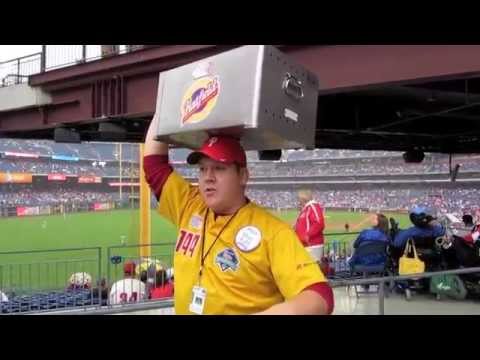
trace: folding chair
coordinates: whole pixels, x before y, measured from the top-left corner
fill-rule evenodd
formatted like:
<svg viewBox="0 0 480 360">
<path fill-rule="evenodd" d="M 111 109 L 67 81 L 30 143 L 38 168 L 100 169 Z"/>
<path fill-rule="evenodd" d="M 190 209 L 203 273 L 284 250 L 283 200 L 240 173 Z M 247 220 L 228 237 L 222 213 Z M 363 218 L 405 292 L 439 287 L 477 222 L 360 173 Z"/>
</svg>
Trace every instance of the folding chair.
<svg viewBox="0 0 480 360">
<path fill-rule="evenodd" d="M 361 274 L 363 279 L 365 279 L 371 276 L 384 276 L 388 271 L 388 259 L 387 248 L 388 244 L 383 242 L 368 242 L 357 248 L 354 253 L 352 259 L 355 260 L 355 258 L 364 258 L 371 257 L 377 255 L 385 258 L 385 261 L 383 263 L 371 265 L 365 264 L 360 264 L 350 263 L 350 274 L 352 278 L 356 274 Z M 371 293 L 368 291 L 358 291 L 357 286 L 359 285 L 353 285 L 355 292 L 356 296 L 362 293 Z M 348 291 L 350 287 L 348 287 L 347 290 Z M 378 286 L 377 291 L 378 293 Z"/>
</svg>

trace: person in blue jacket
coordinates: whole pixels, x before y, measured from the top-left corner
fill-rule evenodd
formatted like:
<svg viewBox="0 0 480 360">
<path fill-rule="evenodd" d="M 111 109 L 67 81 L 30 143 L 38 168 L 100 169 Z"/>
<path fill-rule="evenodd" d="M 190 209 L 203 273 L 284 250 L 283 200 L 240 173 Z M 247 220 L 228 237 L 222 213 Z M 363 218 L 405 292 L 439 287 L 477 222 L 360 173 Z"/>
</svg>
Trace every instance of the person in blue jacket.
<svg viewBox="0 0 480 360">
<path fill-rule="evenodd" d="M 381 242 L 387 245 L 390 243 L 389 228 L 389 223 L 387 217 L 382 214 L 376 214 L 372 219 L 373 223 L 371 228 L 363 230 L 358 236 L 353 245 L 355 250 L 372 242 Z M 371 254 L 364 256 L 355 255 L 356 251 L 355 251 L 350 261 L 350 265 L 378 265 L 386 262 L 387 254 Z"/>
<path fill-rule="evenodd" d="M 436 238 L 445 235 L 445 228 L 440 224 L 435 221 L 436 219 L 432 214 L 432 210 L 426 207 L 420 206 L 416 206 L 410 211 L 409 218 L 413 225 L 413 226 L 404 230 L 400 230 L 395 236 L 393 240 L 393 247 L 399 250 L 403 251 L 408 239 L 413 238 Z"/>
</svg>

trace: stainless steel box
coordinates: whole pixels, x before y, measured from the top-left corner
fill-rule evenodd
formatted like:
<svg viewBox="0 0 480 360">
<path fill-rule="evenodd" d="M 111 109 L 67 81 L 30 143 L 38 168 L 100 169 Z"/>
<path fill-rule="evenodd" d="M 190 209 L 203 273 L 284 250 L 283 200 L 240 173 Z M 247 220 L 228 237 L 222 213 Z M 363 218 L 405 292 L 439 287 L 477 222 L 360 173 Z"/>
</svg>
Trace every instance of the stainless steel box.
<svg viewBox="0 0 480 360">
<path fill-rule="evenodd" d="M 170 70 L 160 73 L 156 110 L 155 117 L 160 117 L 157 132 L 157 139 L 189 148 L 199 148 L 209 135 L 225 134 L 240 138 L 245 150 L 265 150 L 303 148 L 310 148 L 314 146 L 318 95 L 318 79 L 314 74 L 295 63 L 275 47 L 266 45 L 248 45 Z"/>
</svg>

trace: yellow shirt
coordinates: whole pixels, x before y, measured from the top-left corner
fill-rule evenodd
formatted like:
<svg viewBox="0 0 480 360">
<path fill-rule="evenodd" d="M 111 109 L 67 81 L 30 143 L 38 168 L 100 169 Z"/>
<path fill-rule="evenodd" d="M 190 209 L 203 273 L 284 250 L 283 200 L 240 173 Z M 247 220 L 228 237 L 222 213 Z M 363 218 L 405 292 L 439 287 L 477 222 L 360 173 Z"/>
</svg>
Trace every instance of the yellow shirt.
<svg viewBox="0 0 480 360">
<path fill-rule="evenodd" d="M 215 217 L 213 211 L 208 211 L 204 248 L 205 259 L 201 279 L 199 277 L 202 253 L 202 238 L 203 222 L 208 210 L 197 187 L 191 185 L 174 171 L 168 178 L 163 187 L 159 204 L 158 212 L 169 220 L 179 228 L 179 234 L 176 245 L 174 259 L 175 283 L 175 314 L 191 314 L 189 308 L 192 298 L 192 288 L 199 284 L 207 290 L 203 314 L 249 314 L 268 309 L 273 305 L 293 297 L 312 284 L 326 281 L 319 267 L 302 245 L 291 228 L 264 209 L 251 202 L 242 207 L 230 221 L 232 215 Z M 220 232 L 220 237 L 214 242 Z"/>
</svg>

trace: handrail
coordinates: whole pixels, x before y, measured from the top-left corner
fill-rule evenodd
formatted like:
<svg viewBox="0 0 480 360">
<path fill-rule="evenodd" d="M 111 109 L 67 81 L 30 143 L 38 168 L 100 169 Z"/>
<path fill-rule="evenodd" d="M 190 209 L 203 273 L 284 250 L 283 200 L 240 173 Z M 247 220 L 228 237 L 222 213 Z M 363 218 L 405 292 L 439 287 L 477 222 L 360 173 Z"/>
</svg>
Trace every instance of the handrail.
<svg viewBox="0 0 480 360">
<path fill-rule="evenodd" d="M 434 272 L 427 272 L 415 274 L 370 278 L 365 278 L 353 280 L 337 280 L 333 279 L 329 280 L 330 286 L 334 288 L 346 286 L 356 285 L 379 284 L 378 298 L 379 300 L 379 315 L 384 315 L 385 282 L 407 280 L 417 280 L 423 278 L 428 278 L 440 275 L 452 275 L 476 273 L 480 273 L 480 267 L 476 267 L 472 268 L 468 268 L 453 270 L 449 270 Z"/>
<path fill-rule="evenodd" d="M 0 255 L 17 255 L 21 254 L 40 253 L 48 253 L 55 252 L 70 251 L 91 250 L 98 250 L 102 247 L 98 246 L 96 247 L 88 247 L 68 248 L 60 248 L 44 250 L 32 250 L 14 251 L 0 252 Z"/>
<path fill-rule="evenodd" d="M 34 314 L 38 315 L 51 315 L 68 313 L 70 315 L 102 315 L 123 313 L 168 308 L 173 307 L 174 303 L 173 299 L 166 299 L 166 300 L 142 302 L 125 305 L 110 305 L 92 308 L 84 308 L 74 309 L 66 311 L 61 309 L 52 311 L 38 312 Z M 480 272 L 480 267 L 441 271 L 437 272 L 429 272 L 409 275 L 381 277 L 364 279 L 339 281 L 333 280 L 328 281 L 333 288 L 351 285 L 359 285 L 376 283 L 380 283 L 379 294 L 379 314 L 384 315 L 384 283 L 391 280 L 404 280 L 424 278 L 440 275 L 467 274 Z"/>
<path fill-rule="evenodd" d="M 62 309 L 50 311 L 38 312 L 32 314 L 39 315 L 66 315 L 64 314 L 73 315 L 111 315 L 115 314 L 158 309 L 171 308 L 175 305 L 173 299 L 167 299 L 165 300 L 155 301 L 141 302 L 122 305 L 109 305 L 100 307 L 88 308 L 81 308 L 69 310 Z"/>
<path fill-rule="evenodd" d="M 20 57 L 15 58 L 1 62 L 0 61 L 0 65 L 3 65 L 8 63 L 13 62 L 27 58 L 32 57 L 38 55 L 42 55 L 42 52 L 38 52 L 36 53 L 32 53 L 34 54 L 27 55 Z"/>
<path fill-rule="evenodd" d="M 354 285 L 363 285 L 375 283 L 394 281 L 411 280 L 413 279 L 428 278 L 439 275 L 453 275 L 475 273 L 480 273 L 480 267 L 476 267 L 472 268 L 467 268 L 452 270 L 447 270 L 435 272 L 427 272 L 415 274 L 403 275 L 392 276 L 378 277 L 366 278 L 350 280 L 343 280 L 331 279 L 329 282 L 330 286 L 334 287 L 338 287 Z"/>
</svg>

